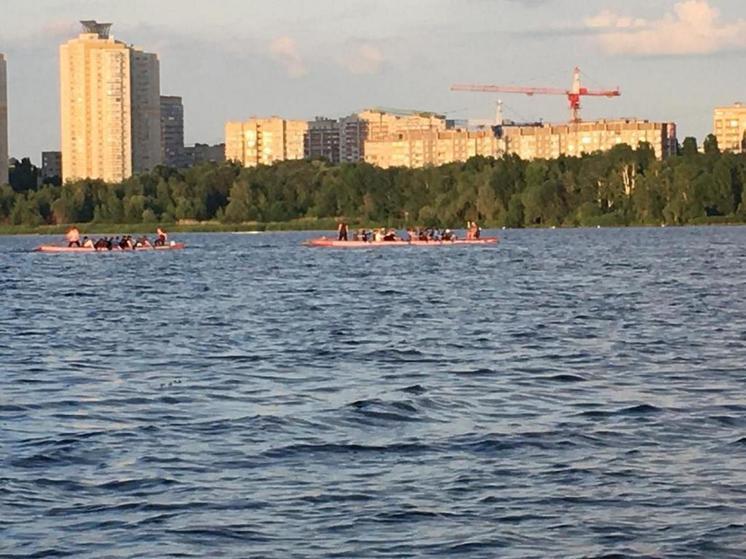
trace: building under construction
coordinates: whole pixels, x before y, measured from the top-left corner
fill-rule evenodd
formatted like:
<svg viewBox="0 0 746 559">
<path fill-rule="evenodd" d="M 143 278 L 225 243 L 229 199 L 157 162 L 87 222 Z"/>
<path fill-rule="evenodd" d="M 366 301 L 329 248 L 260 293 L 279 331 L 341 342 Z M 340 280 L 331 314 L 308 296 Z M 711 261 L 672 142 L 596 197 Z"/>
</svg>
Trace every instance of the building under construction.
<svg viewBox="0 0 746 559">
<path fill-rule="evenodd" d="M 582 86 L 580 69 L 576 67 L 573 72 L 573 81 L 570 89 L 555 88 L 466 84 L 455 84 L 450 88 L 455 91 L 491 93 L 515 93 L 529 95 L 557 95 L 566 96 L 570 112 L 569 123 L 555 124 L 534 123 L 526 125 L 515 125 L 502 122 L 499 115 L 497 131 L 504 143 L 506 153 L 516 154 L 523 159 L 552 158 L 563 156 L 579 156 L 585 153 L 608 150 L 617 145 L 626 144 L 635 149 L 642 143 L 649 144 L 659 159 L 675 154 L 677 149 L 676 124 L 669 122 L 654 122 L 634 118 L 588 121 L 582 121 L 580 117 L 581 98 L 585 96 L 613 98 L 621 95 L 620 88 L 592 90 Z"/>
</svg>

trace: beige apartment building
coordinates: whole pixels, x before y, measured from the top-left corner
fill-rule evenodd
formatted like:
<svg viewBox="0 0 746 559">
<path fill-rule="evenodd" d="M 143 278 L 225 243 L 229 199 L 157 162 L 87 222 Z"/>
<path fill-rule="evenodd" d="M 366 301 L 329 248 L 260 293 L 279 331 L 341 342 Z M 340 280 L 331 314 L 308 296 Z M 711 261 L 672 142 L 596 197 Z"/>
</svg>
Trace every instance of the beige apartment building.
<svg viewBox="0 0 746 559">
<path fill-rule="evenodd" d="M 97 178 L 112 182 L 120 182 L 135 173 L 146 171 L 161 162 L 159 61 L 157 55 L 136 49 L 109 36 L 110 24 L 84 20 L 82 34 L 60 46 L 61 149 L 62 153 L 63 180 L 78 178 Z"/>
<path fill-rule="evenodd" d="M 543 124 L 523 126 L 503 125 L 503 135 L 506 153 L 519 155 L 522 159 L 552 159 L 563 155 L 579 156 L 585 153 L 608 150 L 619 144 L 626 144 L 635 149 L 641 141 L 651 145 L 658 159 L 675 154 L 677 146 L 675 124 L 634 119 L 621 119 L 619 120 L 605 120 L 560 124 Z"/>
<path fill-rule="evenodd" d="M 246 167 L 261 165 L 270 165 L 276 161 L 304 159 L 304 138 L 308 129 L 308 122 L 298 120 L 288 120 L 274 116 L 269 118 L 251 118 L 246 121 L 228 121 L 225 126 L 225 159 L 236 161 Z"/>
<path fill-rule="evenodd" d="M 373 140 L 365 140 L 365 161 L 383 168 L 402 166 L 418 168 L 428 166 L 436 166 L 454 162 L 464 161 L 476 155 L 496 157 L 502 155 L 502 142 L 492 130 L 471 131 L 462 129 L 427 129 L 423 130 L 406 130 Z"/>
<path fill-rule="evenodd" d="M 7 98 L 7 84 L 6 61 L 4 55 L 0 52 L 0 186 L 9 182 L 9 168 L 8 163 L 9 159 L 8 146 L 8 121 Z"/>
<path fill-rule="evenodd" d="M 398 112 L 388 111 L 384 109 L 367 109 L 357 114 L 358 118 L 366 123 L 366 139 L 372 141 L 382 140 L 396 134 L 408 131 L 441 130 L 446 130 L 446 121 L 445 116 L 429 112 L 403 111 Z"/>
<path fill-rule="evenodd" d="M 735 153 L 740 153 L 744 152 L 744 134 L 746 131 L 746 106 L 739 102 L 729 106 L 715 107 L 713 117 L 713 132 L 717 139 L 720 150 L 725 151 L 731 151 Z"/>
</svg>

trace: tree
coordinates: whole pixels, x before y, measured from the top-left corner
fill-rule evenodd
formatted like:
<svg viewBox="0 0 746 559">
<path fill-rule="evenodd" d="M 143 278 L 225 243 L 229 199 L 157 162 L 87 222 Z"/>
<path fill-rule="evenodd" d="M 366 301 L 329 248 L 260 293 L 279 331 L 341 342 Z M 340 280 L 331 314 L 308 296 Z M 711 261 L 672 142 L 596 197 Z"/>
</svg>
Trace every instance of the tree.
<svg viewBox="0 0 746 559">
<path fill-rule="evenodd" d="M 696 139 L 693 137 L 685 137 L 682 147 L 682 155 L 686 158 L 690 158 L 698 156 L 698 149 Z"/>
<path fill-rule="evenodd" d="M 9 183 L 14 190 L 18 192 L 24 192 L 30 190 L 36 189 L 38 182 L 39 170 L 36 166 L 32 164 L 29 158 L 25 158 L 11 166 L 9 174 Z"/>
<path fill-rule="evenodd" d="M 718 142 L 717 137 L 713 134 L 708 134 L 705 139 L 703 143 L 703 150 L 706 155 L 720 155 L 720 150 L 718 146 Z"/>
</svg>

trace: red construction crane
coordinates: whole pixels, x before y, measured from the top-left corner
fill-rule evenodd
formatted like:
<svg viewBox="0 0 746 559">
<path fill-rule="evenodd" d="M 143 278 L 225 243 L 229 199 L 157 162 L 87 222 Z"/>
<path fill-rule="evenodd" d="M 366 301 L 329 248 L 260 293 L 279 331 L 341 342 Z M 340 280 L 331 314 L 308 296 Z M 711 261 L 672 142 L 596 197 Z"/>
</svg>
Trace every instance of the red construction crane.
<svg viewBox="0 0 746 559">
<path fill-rule="evenodd" d="M 490 92 L 493 93 L 519 93 L 529 95 L 566 95 L 568 100 L 571 113 L 571 120 L 574 122 L 580 122 L 580 109 L 581 105 L 580 101 L 582 96 L 593 96 L 614 97 L 622 95 L 619 88 L 611 90 L 590 90 L 581 86 L 580 77 L 580 69 L 575 66 L 573 74 L 573 84 L 570 90 L 555 88 L 506 86 L 463 84 L 455 84 L 450 87 L 452 91 Z"/>
</svg>

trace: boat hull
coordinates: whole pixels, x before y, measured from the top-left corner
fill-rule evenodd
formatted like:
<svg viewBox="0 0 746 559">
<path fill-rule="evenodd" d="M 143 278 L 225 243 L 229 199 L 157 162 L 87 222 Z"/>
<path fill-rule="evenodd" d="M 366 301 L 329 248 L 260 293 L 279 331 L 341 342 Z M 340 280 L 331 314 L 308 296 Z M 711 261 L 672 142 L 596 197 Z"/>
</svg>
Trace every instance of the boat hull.
<svg viewBox="0 0 746 559">
<path fill-rule="evenodd" d="M 176 243 L 172 245 L 153 247 L 141 247 L 134 249 L 122 249 L 116 246 L 110 250 L 106 249 L 99 249 L 83 247 L 71 247 L 55 245 L 41 245 L 34 249 L 34 252 L 57 253 L 84 253 L 133 252 L 143 252 L 176 250 L 185 249 L 185 243 Z"/>
<path fill-rule="evenodd" d="M 402 240 L 398 241 L 341 241 L 324 237 L 314 239 L 310 239 L 304 243 L 306 246 L 313 247 L 348 248 L 367 248 L 390 247 L 403 247 L 412 246 L 421 247 L 450 246 L 493 245 L 499 242 L 498 237 L 486 237 L 478 239 L 469 240 L 465 239 L 458 239 L 450 241 L 423 241 L 419 240 L 405 241 Z"/>
</svg>

